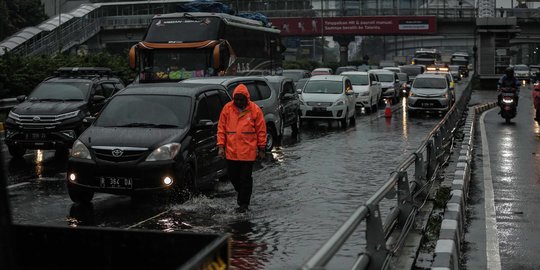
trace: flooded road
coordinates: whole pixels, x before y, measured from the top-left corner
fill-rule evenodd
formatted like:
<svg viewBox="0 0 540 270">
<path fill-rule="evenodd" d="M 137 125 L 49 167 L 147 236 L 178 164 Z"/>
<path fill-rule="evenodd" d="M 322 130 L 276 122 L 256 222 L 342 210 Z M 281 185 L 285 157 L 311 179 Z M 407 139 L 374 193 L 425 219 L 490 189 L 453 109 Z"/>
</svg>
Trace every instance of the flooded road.
<svg viewBox="0 0 540 270">
<path fill-rule="evenodd" d="M 236 195 L 230 182 L 219 182 L 213 190 L 206 191 L 182 204 L 170 204 L 154 199 L 132 202 L 129 197 L 96 194 L 92 206 L 82 207 L 72 204 L 65 188 L 65 161 L 55 159 L 53 152 L 35 151 L 26 155 L 23 162 L 8 161 L 10 192 L 13 220 L 17 223 L 80 226 L 116 227 L 134 229 L 149 229 L 166 231 L 225 232 L 231 233 L 233 240 L 233 251 L 232 266 L 236 269 L 286 269 L 298 267 L 324 243 L 350 215 L 357 207 L 361 205 L 379 188 L 401 161 L 419 146 L 421 142 L 442 117 L 436 115 L 408 117 L 401 104 L 393 105 L 394 113 L 391 119 L 384 118 L 384 109 L 368 115 L 358 115 L 356 125 L 344 130 L 335 123 L 329 127 L 326 122 L 304 125 L 298 138 L 293 138 L 287 128 L 282 146 L 255 167 L 251 211 L 245 214 L 235 214 Z M 339 269 L 351 265 L 362 248 L 365 238 L 360 229 L 339 254 L 329 265 L 329 269 Z M 457 94 L 461 95 L 461 87 L 459 83 Z M 9 155 L 4 149 L 3 153 L 9 161 Z"/>
</svg>

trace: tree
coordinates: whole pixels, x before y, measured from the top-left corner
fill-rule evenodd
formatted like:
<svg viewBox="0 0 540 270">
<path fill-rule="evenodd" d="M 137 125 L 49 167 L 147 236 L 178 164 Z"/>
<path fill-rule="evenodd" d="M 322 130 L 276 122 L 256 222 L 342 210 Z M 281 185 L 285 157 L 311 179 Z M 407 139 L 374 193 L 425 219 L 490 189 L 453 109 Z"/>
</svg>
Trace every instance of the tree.
<svg viewBox="0 0 540 270">
<path fill-rule="evenodd" d="M 44 11 L 44 7 L 39 0 L 0 0 L 0 41 L 22 28 L 36 25 L 47 19 L 47 16 Z"/>
</svg>

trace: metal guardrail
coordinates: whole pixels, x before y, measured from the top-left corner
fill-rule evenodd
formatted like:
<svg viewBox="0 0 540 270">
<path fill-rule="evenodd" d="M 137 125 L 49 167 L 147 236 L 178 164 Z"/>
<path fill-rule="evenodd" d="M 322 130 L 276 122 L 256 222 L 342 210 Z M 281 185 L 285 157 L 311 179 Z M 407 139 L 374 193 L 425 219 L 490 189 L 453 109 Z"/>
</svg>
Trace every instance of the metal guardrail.
<svg viewBox="0 0 540 270">
<path fill-rule="evenodd" d="M 351 269 L 385 269 L 392 255 L 398 251 L 414 222 L 415 216 L 427 198 L 427 194 L 437 175 L 437 171 L 449 156 L 453 140 L 453 135 L 471 96 L 471 86 L 470 81 L 460 98 L 440 122 L 427 136 L 418 149 L 405 159 L 390 176 L 383 186 L 348 218 L 327 242 L 302 266 L 302 270 L 323 269 L 365 219 L 366 223 L 366 252 L 359 255 Z M 385 198 L 391 197 L 397 193 L 396 203 L 383 224 L 380 211 L 380 203 Z M 392 245 L 387 245 L 389 234 L 394 233 L 394 229 L 400 229 L 399 236 Z M 414 169 L 413 180 L 409 180 L 408 169 Z"/>
</svg>

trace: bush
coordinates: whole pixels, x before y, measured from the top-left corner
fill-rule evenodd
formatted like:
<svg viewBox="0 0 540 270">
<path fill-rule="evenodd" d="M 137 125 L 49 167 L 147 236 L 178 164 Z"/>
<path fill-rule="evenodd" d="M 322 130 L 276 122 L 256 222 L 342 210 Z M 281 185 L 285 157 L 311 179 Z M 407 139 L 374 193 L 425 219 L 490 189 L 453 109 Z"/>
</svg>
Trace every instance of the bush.
<svg viewBox="0 0 540 270">
<path fill-rule="evenodd" d="M 46 78 L 54 75 L 54 72 L 60 67 L 106 67 L 110 68 L 125 82 L 131 81 L 135 77 L 135 73 L 129 69 L 127 55 L 113 55 L 106 53 L 102 53 L 83 56 L 69 56 L 65 55 L 49 56 L 39 56 L 23 57 L 13 54 L 7 53 L 0 58 L 0 99 L 5 98 L 15 97 L 19 95 L 27 95 L 42 81 Z"/>
</svg>

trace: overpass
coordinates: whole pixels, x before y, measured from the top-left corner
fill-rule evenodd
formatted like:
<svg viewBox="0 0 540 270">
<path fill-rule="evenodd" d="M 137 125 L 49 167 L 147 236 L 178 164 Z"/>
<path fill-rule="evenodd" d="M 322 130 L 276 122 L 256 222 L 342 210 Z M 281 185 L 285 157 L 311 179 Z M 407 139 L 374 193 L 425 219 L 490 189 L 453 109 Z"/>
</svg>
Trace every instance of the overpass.
<svg viewBox="0 0 540 270">
<path fill-rule="evenodd" d="M 377 3 L 375 6 L 362 3 L 352 7 L 353 1 L 335 1 L 335 6 L 319 5 L 313 0 L 311 9 L 304 5 L 304 9 L 289 9 L 294 1 L 268 1 L 269 5 L 276 5 L 283 2 L 284 6 L 271 8 L 266 5 L 261 6 L 251 1 L 233 1 L 239 10 L 251 11 L 258 10 L 264 12 L 277 27 L 281 29 L 284 36 L 302 36 L 307 38 L 317 36 L 332 36 L 341 46 L 342 62 L 346 62 L 347 56 L 346 47 L 355 36 L 379 35 L 384 36 L 386 58 L 412 55 L 415 49 L 421 47 L 432 47 L 450 51 L 464 50 L 471 52 L 474 47 L 481 48 L 479 74 L 499 74 L 497 67 L 510 65 L 511 46 L 520 46 L 521 57 L 520 62 L 527 62 L 526 56 L 531 58 L 528 47 L 519 44 L 539 43 L 540 39 L 540 32 L 535 25 L 540 19 L 540 12 L 532 9 L 490 9 L 487 15 L 484 9 L 471 6 L 453 6 L 444 4 L 402 7 L 398 5 L 384 6 L 382 1 L 366 1 Z M 142 39 L 143 34 L 153 15 L 176 12 L 187 0 L 156 0 L 158 1 L 116 2 L 83 4 L 73 11 L 58 15 L 34 27 L 28 27 L 0 42 L 0 56 L 7 51 L 22 55 L 54 54 L 60 52 L 83 53 L 87 50 L 98 51 L 105 49 L 123 51 Z M 353 29 L 354 25 L 345 25 L 351 21 L 360 23 L 370 21 L 376 23 L 381 23 L 382 28 L 366 27 Z M 477 23 L 477 15 L 486 16 L 502 14 L 506 18 L 493 18 L 498 23 Z M 303 33 L 293 31 L 301 22 L 308 31 Z M 287 34 L 285 21 L 291 31 Z M 482 42 L 478 41 L 478 37 L 484 37 Z"/>
</svg>

